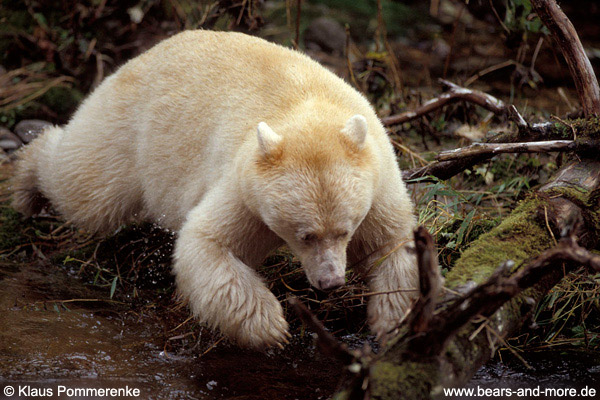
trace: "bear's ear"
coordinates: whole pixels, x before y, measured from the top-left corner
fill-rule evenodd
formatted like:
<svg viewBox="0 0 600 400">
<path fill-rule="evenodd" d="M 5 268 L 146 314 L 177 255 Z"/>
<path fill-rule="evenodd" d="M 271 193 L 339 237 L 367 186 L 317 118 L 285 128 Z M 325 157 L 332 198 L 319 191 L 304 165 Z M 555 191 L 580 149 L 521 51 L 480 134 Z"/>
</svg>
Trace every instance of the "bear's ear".
<svg viewBox="0 0 600 400">
<path fill-rule="evenodd" d="M 259 147 L 261 153 L 264 157 L 268 157 L 273 156 L 278 146 L 281 142 L 283 138 L 272 130 L 265 122 L 259 122 L 257 130 L 257 135 Z"/>
<path fill-rule="evenodd" d="M 363 148 L 365 142 L 367 131 L 367 122 L 364 116 L 358 114 L 353 116 L 347 121 L 345 126 L 342 130 L 343 133 L 347 135 L 358 148 L 359 150 Z"/>
</svg>

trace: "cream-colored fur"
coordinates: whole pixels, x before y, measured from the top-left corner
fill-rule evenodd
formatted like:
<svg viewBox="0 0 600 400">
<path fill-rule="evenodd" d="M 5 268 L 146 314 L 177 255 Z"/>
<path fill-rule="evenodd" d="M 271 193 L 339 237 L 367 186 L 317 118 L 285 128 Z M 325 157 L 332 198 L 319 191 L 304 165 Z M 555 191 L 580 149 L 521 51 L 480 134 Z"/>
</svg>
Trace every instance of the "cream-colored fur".
<svg viewBox="0 0 600 400">
<path fill-rule="evenodd" d="M 35 211 L 39 191 L 65 218 L 89 230 L 105 232 L 135 220 L 151 220 L 178 232 L 173 263 L 178 290 L 199 319 L 245 346 L 258 348 L 285 342 L 288 329 L 281 306 L 254 269 L 268 253 L 285 242 L 299 256 L 309 280 L 315 287 L 330 288 L 343 284 L 346 264 L 355 264 L 379 249 L 392 247 L 410 240 L 415 222 L 412 207 L 387 135 L 367 100 L 342 80 L 302 54 L 253 37 L 235 33 L 188 31 L 172 37 L 126 64 L 106 80 L 88 97 L 66 127 L 52 127 L 22 151 L 14 183 L 13 206 L 27 216 Z M 414 257 L 404 244 L 364 274 L 373 292 L 397 292 L 372 296 L 367 307 L 372 330 L 381 335 L 396 327 L 414 296 L 397 290 L 417 287 L 417 274 Z"/>
</svg>

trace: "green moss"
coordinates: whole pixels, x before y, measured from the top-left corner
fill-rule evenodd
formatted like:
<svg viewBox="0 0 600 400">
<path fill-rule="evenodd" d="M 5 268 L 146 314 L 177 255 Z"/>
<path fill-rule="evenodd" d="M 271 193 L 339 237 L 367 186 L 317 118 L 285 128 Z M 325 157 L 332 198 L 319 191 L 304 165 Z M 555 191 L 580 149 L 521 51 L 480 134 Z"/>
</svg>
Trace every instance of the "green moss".
<svg viewBox="0 0 600 400">
<path fill-rule="evenodd" d="M 554 123 L 550 136 L 563 139 L 573 139 L 573 128 L 577 134 L 577 138 L 589 139 L 598 138 L 600 135 L 600 117 L 594 116 L 595 117 L 572 119 L 565 121 L 566 125 L 562 123 Z"/>
<path fill-rule="evenodd" d="M 595 116 L 585 119 L 578 119 L 568 122 L 572 123 L 578 135 L 578 136 L 588 138 L 598 138 L 600 135 L 600 117 Z"/>
<path fill-rule="evenodd" d="M 555 187 L 549 190 L 548 193 L 551 197 L 560 196 L 565 198 L 581 206 L 586 207 L 591 207 L 590 198 L 590 192 L 580 187 L 574 186 L 569 187 L 565 186 L 561 186 L 559 187 Z"/>
<path fill-rule="evenodd" d="M 472 242 L 478 239 L 482 235 L 488 232 L 494 228 L 499 224 L 498 220 L 494 218 L 489 219 L 482 219 L 474 221 L 472 227 L 465 240 L 467 242 Z"/>
<path fill-rule="evenodd" d="M 446 277 L 446 284 L 450 289 L 471 281 L 478 283 L 484 282 L 502 262 L 508 260 L 514 261 L 517 265 L 547 249 L 553 244 L 552 239 L 544 222 L 538 220 L 537 211 L 547 205 L 546 200 L 539 196 L 532 196 L 522 202 L 508 217 L 504 219 L 498 227 L 489 232 L 482 235 L 476 243 L 465 251 Z"/>
<path fill-rule="evenodd" d="M 430 398 L 431 394 L 431 382 L 437 382 L 438 369 L 436 364 L 430 364 L 411 362 L 410 361 L 404 362 L 400 365 L 389 362 L 381 361 L 376 363 L 371 367 L 370 374 L 370 391 L 372 399 L 398 399 L 400 395 L 403 399 L 421 399 Z"/>
</svg>

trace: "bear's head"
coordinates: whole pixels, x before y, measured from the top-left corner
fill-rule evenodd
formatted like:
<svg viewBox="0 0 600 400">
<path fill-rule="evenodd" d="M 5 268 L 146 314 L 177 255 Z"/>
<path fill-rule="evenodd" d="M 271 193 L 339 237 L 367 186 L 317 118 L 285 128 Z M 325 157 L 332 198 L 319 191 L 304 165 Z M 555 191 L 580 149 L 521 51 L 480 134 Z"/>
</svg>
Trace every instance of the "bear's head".
<svg viewBox="0 0 600 400">
<path fill-rule="evenodd" d="M 262 121 L 258 126 L 256 152 L 254 162 L 247 175 L 246 193 L 251 206 L 269 228 L 285 241 L 300 260 L 311 285 L 322 290 L 329 290 L 345 284 L 346 249 L 353 235 L 371 208 L 378 170 L 376 154 L 373 150 L 373 139 L 369 137 L 367 121 L 362 115 L 355 115 L 337 125 L 333 123 L 293 130 L 277 133 Z"/>
</svg>

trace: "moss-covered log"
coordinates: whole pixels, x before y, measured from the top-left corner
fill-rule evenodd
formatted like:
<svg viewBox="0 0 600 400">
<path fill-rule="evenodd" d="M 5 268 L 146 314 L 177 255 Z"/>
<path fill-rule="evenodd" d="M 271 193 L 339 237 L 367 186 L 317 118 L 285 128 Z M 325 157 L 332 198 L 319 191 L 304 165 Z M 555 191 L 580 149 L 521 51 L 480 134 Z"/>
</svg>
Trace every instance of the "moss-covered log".
<svg viewBox="0 0 600 400">
<path fill-rule="evenodd" d="M 487 280 L 503 261 L 511 259 L 517 270 L 554 245 L 562 232 L 578 227 L 575 233 L 581 245 L 588 247 L 598 244 L 600 232 L 600 161 L 585 160 L 570 164 L 561 169 L 554 179 L 525 200 L 496 228 L 480 237 L 463 254 L 446 278 L 446 288 L 461 292 Z M 361 378 L 352 380 L 346 390 L 339 393 L 335 399 L 357 398 L 366 395 L 372 399 L 426 399 L 441 394 L 442 388 L 464 384 L 484 362 L 489 359 L 503 339 L 512 334 L 521 326 L 537 301 L 562 278 L 562 272 L 558 269 L 553 273 L 547 275 L 534 286 L 507 302 L 490 317 L 470 322 L 464 326 L 446 343 L 440 355 L 418 358 L 411 349 L 411 339 L 402 334 L 392 341 L 382 354 L 364 366 Z"/>
</svg>

